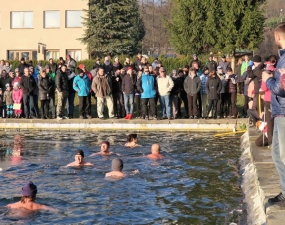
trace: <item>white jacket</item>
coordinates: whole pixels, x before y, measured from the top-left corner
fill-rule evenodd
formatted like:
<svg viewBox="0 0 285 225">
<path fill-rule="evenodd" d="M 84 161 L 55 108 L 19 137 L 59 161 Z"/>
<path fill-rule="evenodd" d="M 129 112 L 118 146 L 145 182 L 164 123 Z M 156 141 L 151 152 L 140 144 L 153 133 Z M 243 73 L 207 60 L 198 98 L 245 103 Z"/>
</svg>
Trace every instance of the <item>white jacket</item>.
<svg viewBox="0 0 285 225">
<path fill-rule="evenodd" d="M 170 76 L 165 76 L 167 77 L 157 77 L 158 91 L 160 96 L 170 95 L 170 92 L 174 86 L 174 83 Z"/>
</svg>

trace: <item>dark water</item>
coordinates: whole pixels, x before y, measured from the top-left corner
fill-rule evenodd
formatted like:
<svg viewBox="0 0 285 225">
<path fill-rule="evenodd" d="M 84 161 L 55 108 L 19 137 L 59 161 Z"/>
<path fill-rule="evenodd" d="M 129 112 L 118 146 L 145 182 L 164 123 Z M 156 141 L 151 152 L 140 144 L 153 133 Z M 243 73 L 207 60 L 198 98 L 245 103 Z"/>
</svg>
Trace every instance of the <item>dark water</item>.
<svg viewBox="0 0 285 225">
<path fill-rule="evenodd" d="M 240 154 L 238 137 L 219 139 L 213 137 L 212 133 L 139 133 L 139 142 L 144 147 L 129 149 L 124 147 L 126 133 L 63 133 L 36 133 L 16 135 L 1 135 L 0 150 L 0 181 L 1 185 L 0 198 L 0 224 L 235 224 L 239 223 L 242 206 L 242 192 L 239 187 L 238 160 Z M 66 168 L 62 167 L 74 160 L 73 154 L 76 149 L 83 149 L 86 156 L 99 150 L 99 143 L 105 139 L 111 141 L 111 151 L 121 154 L 120 158 L 124 160 L 124 172 L 128 174 L 125 179 L 115 181 L 104 179 L 105 173 L 110 171 L 112 159 L 117 156 L 104 157 L 100 156 L 92 157 L 85 157 L 85 161 L 89 161 L 95 164 L 95 168 Z M 21 210 L 10 210 L 3 206 L 19 200 L 22 186 L 31 179 L 38 187 L 38 193 L 36 202 L 54 207 L 58 212 L 41 211 L 33 213 Z M 153 161 L 141 156 L 148 154 L 152 143 L 161 143 L 162 152 L 167 158 L 157 161 Z M 21 151 L 22 157 L 17 156 Z"/>
</svg>

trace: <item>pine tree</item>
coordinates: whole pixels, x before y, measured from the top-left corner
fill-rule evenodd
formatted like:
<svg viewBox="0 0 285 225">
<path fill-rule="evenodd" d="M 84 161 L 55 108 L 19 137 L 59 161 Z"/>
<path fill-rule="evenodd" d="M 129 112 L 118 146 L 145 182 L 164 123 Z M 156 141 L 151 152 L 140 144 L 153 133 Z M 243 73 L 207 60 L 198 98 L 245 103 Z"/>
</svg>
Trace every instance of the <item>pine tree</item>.
<svg viewBox="0 0 285 225">
<path fill-rule="evenodd" d="M 263 40 L 263 26 L 264 22 L 263 9 L 262 7 L 267 0 L 172 0 L 174 6 L 172 10 L 171 18 L 166 22 L 171 34 L 170 38 L 173 46 L 179 54 L 188 54 L 215 51 L 220 51 L 224 53 L 232 53 L 237 49 L 247 49 L 252 50 L 257 47 L 259 43 Z"/>
<path fill-rule="evenodd" d="M 84 24 L 86 28 L 84 36 L 81 40 L 87 47 L 88 52 L 93 56 L 101 56 L 109 54 L 112 55 L 120 54 L 133 55 L 137 53 L 141 46 L 141 42 L 145 34 L 144 26 L 138 10 L 138 4 L 136 0 L 122 0 L 118 1 L 114 0 L 89 0 L 89 9 L 85 11 L 88 16 L 84 20 Z"/>
</svg>

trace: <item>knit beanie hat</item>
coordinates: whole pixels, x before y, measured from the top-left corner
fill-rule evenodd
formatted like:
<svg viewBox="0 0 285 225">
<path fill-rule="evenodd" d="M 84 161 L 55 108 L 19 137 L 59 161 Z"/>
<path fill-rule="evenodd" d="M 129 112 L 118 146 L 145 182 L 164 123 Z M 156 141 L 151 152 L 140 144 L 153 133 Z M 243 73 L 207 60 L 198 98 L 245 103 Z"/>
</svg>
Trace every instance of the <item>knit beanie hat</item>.
<svg viewBox="0 0 285 225">
<path fill-rule="evenodd" d="M 121 159 L 117 158 L 115 159 L 113 159 L 112 162 L 112 170 L 115 171 L 121 171 L 123 168 L 123 161 Z"/>
<path fill-rule="evenodd" d="M 29 181 L 22 189 L 22 195 L 25 196 L 32 196 L 37 194 L 37 186 L 35 184 L 34 185 L 32 181 Z"/>
</svg>

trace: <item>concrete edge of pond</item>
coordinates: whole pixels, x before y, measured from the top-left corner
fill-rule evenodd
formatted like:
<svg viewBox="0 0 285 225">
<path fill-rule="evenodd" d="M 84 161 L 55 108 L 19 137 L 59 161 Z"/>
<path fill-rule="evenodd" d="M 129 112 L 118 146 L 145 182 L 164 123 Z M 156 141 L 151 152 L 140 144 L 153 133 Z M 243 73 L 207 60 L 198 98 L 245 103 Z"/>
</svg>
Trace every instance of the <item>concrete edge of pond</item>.
<svg viewBox="0 0 285 225">
<path fill-rule="evenodd" d="M 191 120 L 187 119 L 175 120 L 153 120 L 147 121 L 139 119 L 131 120 L 115 119 L 101 120 L 97 119 L 83 120 L 78 119 L 62 120 L 21 119 L 4 119 L 0 121 L 0 130 L 60 130 L 71 130 L 75 131 L 86 130 L 139 130 L 145 131 L 150 130 L 154 130 L 177 131 L 175 130 L 184 131 L 231 131 L 234 129 L 239 129 L 240 125 L 248 123 L 248 119 L 223 119 L 217 120 L 211 119 L 207 120 L 201 119 Z"/>
<path fill-rule="evenodd" d="M 247 205 L 247 225 L 279 225 L 285 223 L 285 204 L 283 203 L 272 205 L 268 205 L 267 201 L 269 197 L 273 197 L 280 193 L 281 189 L 279 181 L 279 176 L 272 160 L 271 152 L 271 148 L 267 147 L 257 147 L 255 144 L 255 140 L 261 133 L 256 131 L 253 127 L 241 137 L 241 148 L 242 154 L 239 160 L 240 164 L 240 173 L 242 177 L 242 182 L 241 186 L 245 196 L 244 201 Z"/>
</svg>

